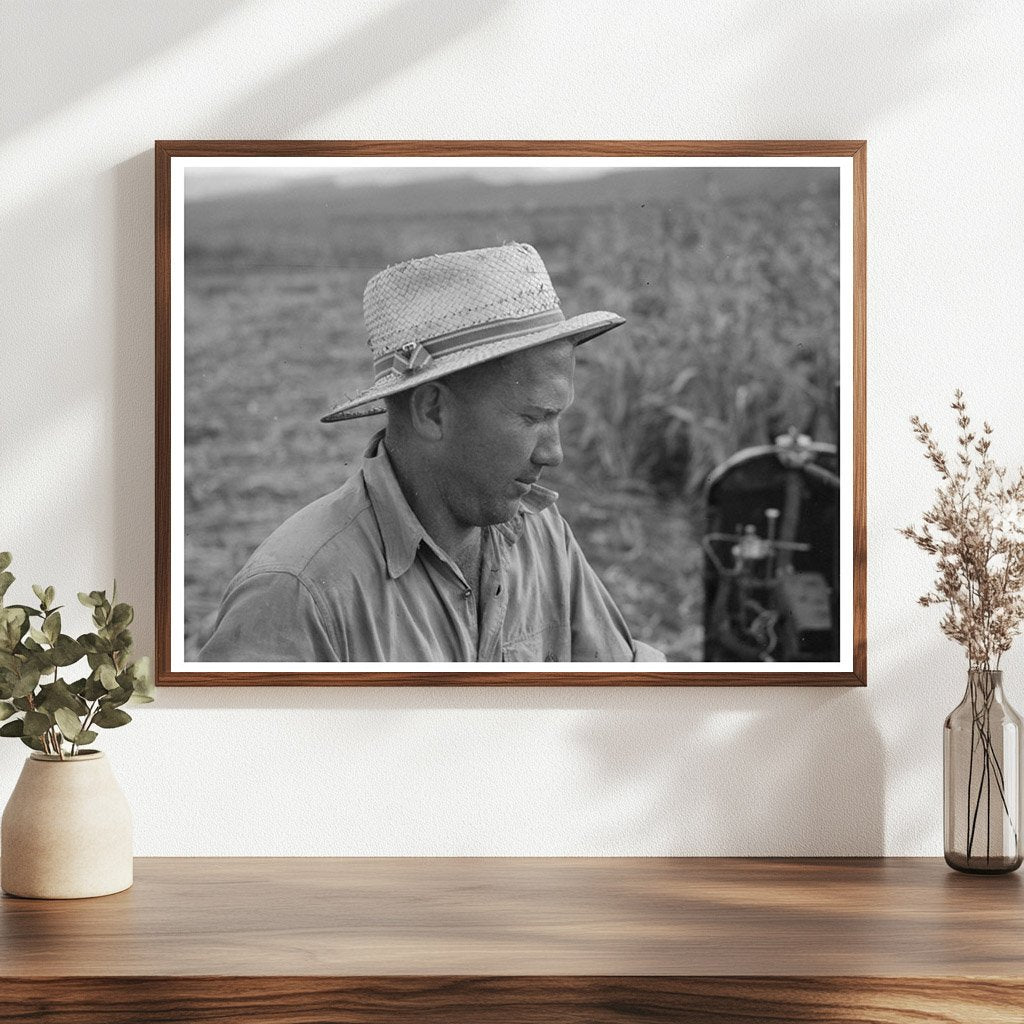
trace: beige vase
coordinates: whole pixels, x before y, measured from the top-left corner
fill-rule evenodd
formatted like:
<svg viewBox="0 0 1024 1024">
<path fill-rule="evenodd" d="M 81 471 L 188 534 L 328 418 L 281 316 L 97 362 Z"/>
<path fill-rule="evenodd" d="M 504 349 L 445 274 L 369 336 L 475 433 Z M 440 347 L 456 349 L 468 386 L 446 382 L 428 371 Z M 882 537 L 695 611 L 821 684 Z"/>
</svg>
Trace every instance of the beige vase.
<svg viewBox="0 0 1024 1024">
<path fill-rule="evenodd" d="M 17 896 L 50 899 L 67 899 L 108 895 L 131 887 L 133 878 L 132 824 L 130 809 L 103 752 L 88 751 L 61 761 L 57 756 L 33 752 L 26 761 L 3 815 L 0 830 L 0 886 L 6 893 Z"/>
</svg>

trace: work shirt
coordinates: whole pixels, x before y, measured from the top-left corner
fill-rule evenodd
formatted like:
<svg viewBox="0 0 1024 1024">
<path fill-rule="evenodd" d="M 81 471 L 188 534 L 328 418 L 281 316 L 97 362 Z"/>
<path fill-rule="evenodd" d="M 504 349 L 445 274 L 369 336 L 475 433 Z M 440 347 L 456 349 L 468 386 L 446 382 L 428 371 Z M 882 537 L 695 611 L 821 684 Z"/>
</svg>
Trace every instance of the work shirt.
<svg viewBox="0 0 1024 1024">
<path fill-rule="evenodd" d="M 634 641 L 612 598 L 587 562 L 570 529 L 555 507 L 556 494 L 536 483 L 520 502 L 521 510 L 510 522 L 483 528 L 481 581 L 468 582 L 455 562 L 430 538 L 406 501 L 382 441 L 383 431 L 374 436 L 359 471 L 337 490 L 301 509 L 266 539 L 229 584 L 212 634 L 199 655 L 203 662 L 606 662 L 665 659 L 658 651 Z"/>
</svg>

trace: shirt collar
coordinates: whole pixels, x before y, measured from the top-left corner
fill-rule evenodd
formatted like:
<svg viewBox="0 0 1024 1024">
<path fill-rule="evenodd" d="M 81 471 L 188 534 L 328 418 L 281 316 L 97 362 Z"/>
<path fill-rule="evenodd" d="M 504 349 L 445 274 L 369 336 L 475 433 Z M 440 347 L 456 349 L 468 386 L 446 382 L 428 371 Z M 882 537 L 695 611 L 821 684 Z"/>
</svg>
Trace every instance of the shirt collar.
<svg viewBox="0 0 1024 1024">
<path fill-rule="evenodd" d="M 521 500 L 521 512 L 508 522 L 497 525 L 494 529 L 511 545 L 517 542 L 522 534 L 525 526 L 525 516 L 540 513 L 553 504 L 558 498 L 558 493 L 534 482 L 529 492 Z"/>
<path fill-rule="evenodd" d="M 369 496 L 381 533 L 388 574 L 393 579 L 402 576 L 412 565 L 421 542 L 425 542 L 436 549 L 436 545 L 428 535 L 409 505 L 402 491 L 383 442 L 385 430 L 381 429 L 372 437 L 364 453 L 363 474 Z M 508 522 L 499 525 L 495 528 L 511 544 L 516 543 L 523 531 L 525 514 L 537 514 L 553 504 L 557 497 L 556 492 L 535 483 L 521 501 L 521 512 Z"/>
<path fill-rule="evenodd" d="M 420 542 L 426 538 L 426 532 L 408 504 L 401 489 L 383 442 L 385 432 L 383 428 L 372 437 L 364 453 L 363 474 L 370 500 L 380 529 L 389 577 L 394 579 L 404 574 L 414 561 Z"/>
</svg>

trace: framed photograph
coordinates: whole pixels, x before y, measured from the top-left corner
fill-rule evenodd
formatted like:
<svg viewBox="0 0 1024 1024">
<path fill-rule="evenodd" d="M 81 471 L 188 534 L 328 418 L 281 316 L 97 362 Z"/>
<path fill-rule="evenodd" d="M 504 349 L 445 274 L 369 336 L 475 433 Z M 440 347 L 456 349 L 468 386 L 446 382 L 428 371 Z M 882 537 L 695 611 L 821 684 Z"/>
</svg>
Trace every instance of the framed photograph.
<svg viewBox="0 0 1024 1024">
<path fill-rule="evenodd" d="M 859 141 L 751 142 L 164 142 L 156 142 L 156 457 L 157 682 L 165 685 L 865 685 L 865 143 Z"/>
</svg>

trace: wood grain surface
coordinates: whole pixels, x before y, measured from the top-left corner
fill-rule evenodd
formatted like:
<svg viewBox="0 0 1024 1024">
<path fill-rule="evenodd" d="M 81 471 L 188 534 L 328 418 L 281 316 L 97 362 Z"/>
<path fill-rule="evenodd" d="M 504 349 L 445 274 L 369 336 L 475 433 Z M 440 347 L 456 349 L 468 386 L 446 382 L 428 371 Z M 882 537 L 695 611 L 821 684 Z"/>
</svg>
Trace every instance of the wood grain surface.
<svg viewBox="0 0 1024 1024">
<path fill-rule="evenodd" d="M 161 858 L 136 860 L 136 885 L 124 893 L 86 901 L 36 901 L 4 897 L 0 904 L 0 1021 L 144 1022 L 182 1020 L 266 1022 L 375 1021 L 574 1022 L 651 1021 L 767 1022 L 1024 1021 L 1024 893 L 1020 875 L 972 876 L 953 873 L 938 859 L 510 859 Z"/>
<path fill-rule="evenodd" d="M 8 975 L 39 977 L 63 975 L 471 976 L 550 975 L 1024 977 L 1024 898 L 1020 874 L 980 877 L 955 873 L 933 859 L 393 858 L 138 858 L 134 888 L 112 896 L 82 901 L 36 901 L 4 897 L 0 905 L 0 949 Z"/>
<path fill-rule="evenodd" d="M 495 978 L 188 978 L 131 978 L 43 980 L 4 980 L 0 985 L 0 1013 L 5 1024 L 171 1024 L 202 1021 L 217 1024 L 541 1024 L 798 1024 L 1021 1024 L 1024 1012 L 1020 986 L 1008 980 L 821 978 L 528 977 Z"/>
</svg>

